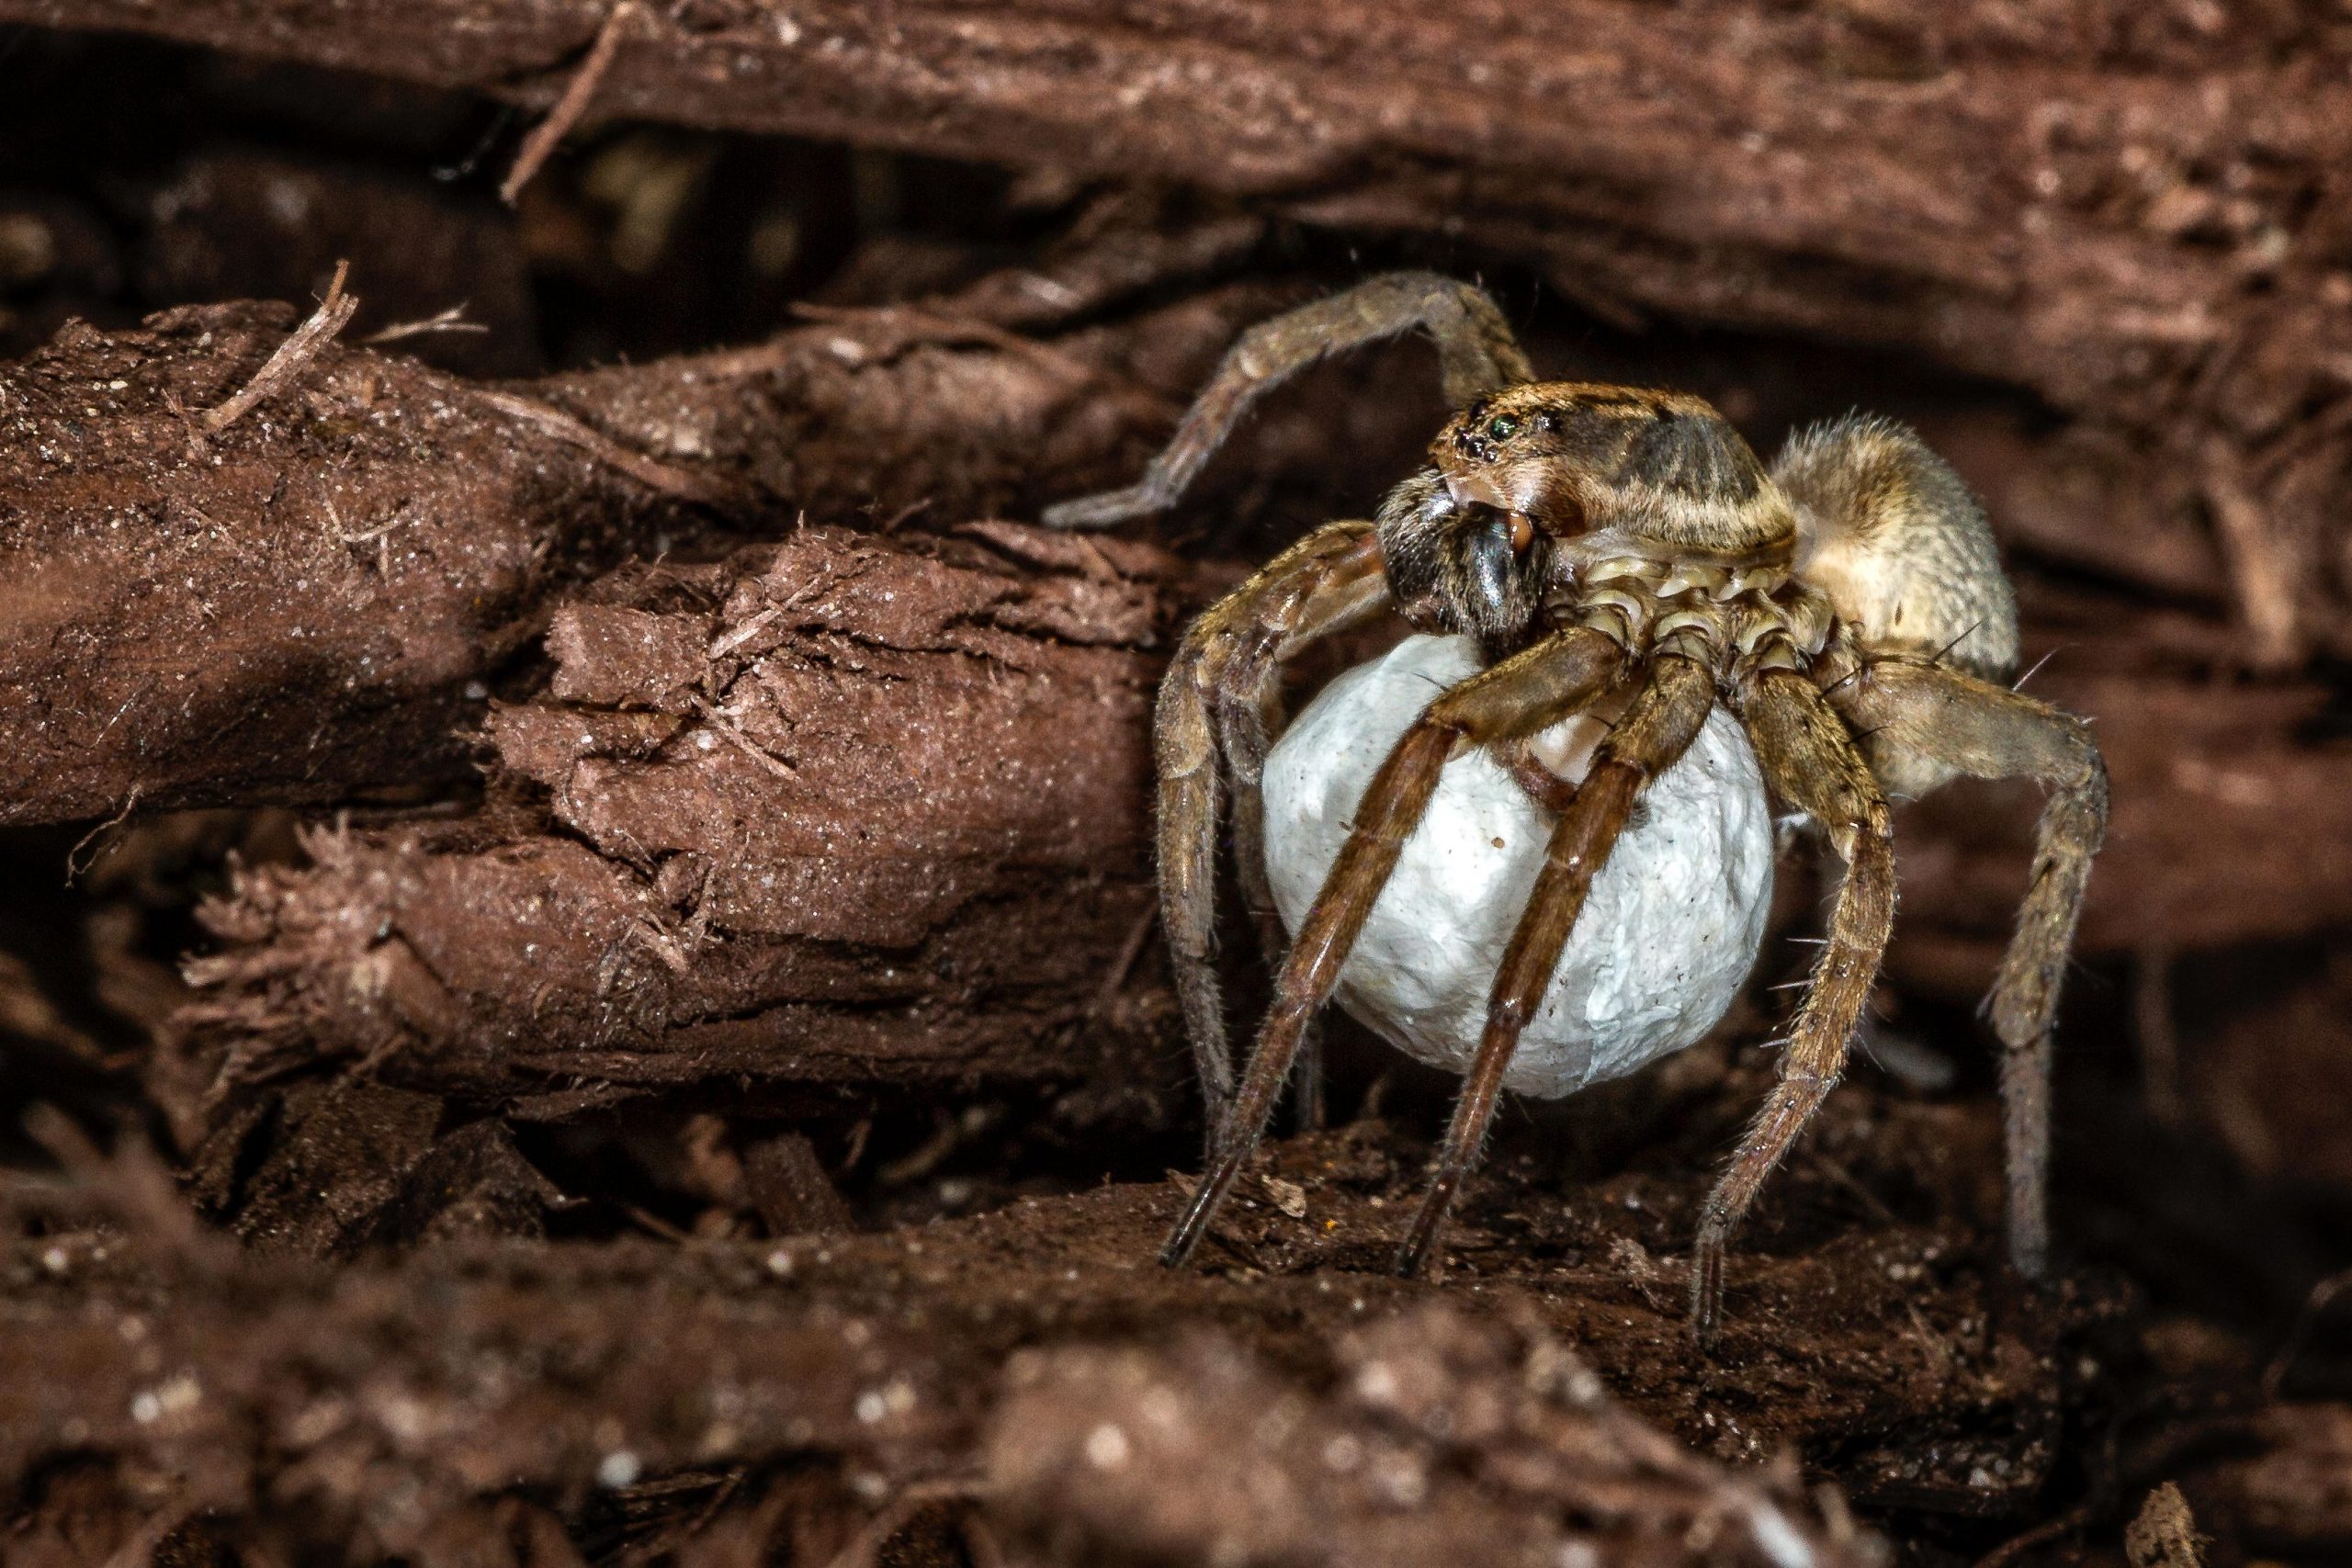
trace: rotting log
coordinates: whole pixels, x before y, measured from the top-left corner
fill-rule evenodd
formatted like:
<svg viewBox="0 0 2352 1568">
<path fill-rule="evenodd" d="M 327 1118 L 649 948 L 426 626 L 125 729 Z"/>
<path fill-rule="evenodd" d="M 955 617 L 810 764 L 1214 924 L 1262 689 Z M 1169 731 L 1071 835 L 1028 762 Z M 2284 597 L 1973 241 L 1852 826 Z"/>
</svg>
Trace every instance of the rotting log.
<svg viewBox="0 0 2352 1568">
<path fill-rule="evenodd" d="M 1133 355 L 1182 370 L 1211 363 L 1257 295 L 1245 291 L 1193 300 L 1045 342 L 1014 337 L 976 317 L 888 310 L 835 313 L 750 349 L 504 386 L 469 384 L 399 357 L 300 335 L 282 306 L 188 307 L 110 335 L 77 323 L 27 360 L 0 367 L 0 739 L 12 761 L 0 785 L 0 824 L 53 821 L 177 806 L 332 801 L 462 775 L 457 732 L 479 721 L 489 682 L 544 630 L 550 596 L 594 568 L 690 542 L 718 526 L 932 508 L 966 516 L 1034 494 L 1036 481 L 1111 483 L 1136 462 L 1168 412 L 1125 368 Z"/>
<path fill-rule="evenodd" d="M 452 381 L 406 361 L 325 345 L 279 400 L 209 432 L 202 414 L 225 404 L 289 338 L 289 309 L 233 307 L 168 311 L 137 331 L 106 335 L 78 323 L 0 376 L 0 731 L 13 763 L 0 787 L 0 822 L 55 821 L 147 806 L 297 798 L 448 772 L 467 682 L 481 680 L 526 641 L 544 581 L 611 557 L 658 499 L 515 420 L 476 404 Z"/>
<path fill-rule="evenodd" d="M 1271 1153 L 1295 1214 L 1255 1179 L 1219 1232 L 1257 1270 L 1153 1269 L 1148 1254 L 1183 1198 L 1176 1183 L 1119 1184 L 887 1234 L 686 1245 L 454 1246 L 323 1269 L 242 1253 L 201 1233 L 46 1228 L 0 1247 L 15 1292 L 0 1337 L 0 1473 L 21 1474 L 69 1450 L 125 1494 L 116 1507 L 162 1527 L 201 1509 L 229 1539 L 297 1561 L 325 1541 L 430 1561 L 496 1508 L 529 1507 L 575 1541 L 611 1500 L 702 1537 L 717 1516 L 751 1529 L 782 1528 L 760 1505 L 795 1472 L 827 1478 L 823 1506 L 858 1517 L 909 1494 L 970 1507 L 1015 1536 L 1065 1523 L 1077 1549 L 1021 1561 L 1193 1561 L 1227 1532 L 1258 1562 L 1412 1562 L 1411 1542 L 1540 1540 L 1544 1563 L 1581 1539 L 1610 1562 L 1754 1564 L 1756 1528 L 1781 1523 L 1825 1564 L 1848 1561 L 1835 1509 L 1810 1499 L 1792 1455 L 1879 1508 L 2013 1518 L 2036 1507 L 2067 1409 L 2098 1401 L 2107 1372 L 2085 1369 L 2079 1348 L 2111 1304 L 2075 1291 L 2003 1305 L 1974 1209 L 1996 1129 L 1985 1112 L 1905 1104 L 1853 1085 L 1825 1112 L 1825 1145 L 1844 1180 L 1904 1195 L 1905 1218 L 1864 1205 L 1814 1161 L 1788 1173 L 1819 1217 L 1740 1257 L 1732 1356 L 1699 1364 L 1684 1349 L 1677 1248 L 1711 1172 L 1704 1158 L 1559 1190 L 1529 1163 L 1471 1186 L 1451 1289 L 1396 1280 L 1376 1267 L 1408 1214 L 1420 1170 L 1374 1127 L 1295 1141 Z M 16 1207 L 103 1198 L 104 1188 L 7 1191 Z M 17 1529 L 71 1524 L 28 1491 Z"/>
<path fill-rule="evenodd" d="M 1188 569 L 1151 547 L 974 524 L 944 538 L 888 539 L 815 525 L 716 564 L 625 567 L 556 612 L 547 694 L 491 714 L 491 807 L 467 821 L 311 834 L 309 866 L 251 869 L 203 915 L 225 946 L 189 969 L 204 994 L 185 1021 L 230 1084 L 322 1063 L 355 1063 L 408 1088 L 548 1115 L 653 1089 L 677 1094 L 790 1086 L 1124 1077 L 1137 1093 L 1166 1077 L 1137 1046 L 1156 1027 L 1121 1001 L 1154 908 L 1146 854 L 1150 694 L 1178 609 L 1194 594 Z"/>
<path fill-rule="evenodd" d="M 2352 1405 L 2340 1402 L 2278 1402 L 2239 1420 L 2216 1420 L 2181 1477 L 2201 1528 L 2259 1550 L 2315 1562 L 2342 1557 L 2352 1544 Z"/>
<path fill-rule="evenodd" d="M 751 0 L 616 9 L 605 0 L 381 0 L 305 12 L 220 0 L 0 0 L 0 18 L 149 33 L 223 49 L 477 90 L 542 107 L 577 85 L 588 113 L 833 138 L 998 163 L 1192 182 L 1337 229 L 1453 236 L 1531 264 L 1604 318 L 1665 317 L 1896 347 L 2031 390 L 2187 477 L 2223 561 L 2252 657 L 2282 667 L 2312 645 L 2352 648 L 2352 564 L 2343 558 L 2352 261 L 2344 169 L 2352 166 L 2352 47 L 2338 24 L 2309 9 L 2024 7 L 1985 0 L 1912 15 L 1719 0 L 1666 9 L 1593 1 L 1497 13 L 1393 0 L 1219 0 L 1108 9 L 1035 0 L 976 12 L 951 0 L 775 7 Z"/>
<path fill-rule="evenodd" d="M 1546 1334 L 1520 1332 L 1429 1304 L 1341 1334 L 1332 1389 L 1319 1396 L 1222 1337 L 1198 1334 L 1170 1348 L 1066 1347 L 1023 1353 L 1011 1363 L 985 1450 L 991 1517 L 1027 1540 L 1044 1562 L 1273 1562 L 1413 1568 L 1455 1555 L 1490 1564 L 1599 1562 L 1658 1568 L 1723 1560 L 1860 1566 L 1878 1561 L 1883 1546 L 1835 1509 L 1815 1521 L 1794 1466 L 1737 1470 L 1690 1452 L 1618 1404 L 1572 1348 Z"/>
</svg>

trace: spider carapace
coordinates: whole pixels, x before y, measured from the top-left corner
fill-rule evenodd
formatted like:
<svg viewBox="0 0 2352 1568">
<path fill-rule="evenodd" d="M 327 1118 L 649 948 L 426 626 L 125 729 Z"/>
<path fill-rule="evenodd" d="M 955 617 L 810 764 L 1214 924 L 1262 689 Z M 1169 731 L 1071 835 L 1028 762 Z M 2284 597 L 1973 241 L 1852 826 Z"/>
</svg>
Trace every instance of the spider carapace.
<svg viewBox="0 0 2352 1568">
<path fill-rule="evenodd" d="M 1158 705 L 1159 859 L 1164 925 L 1211 1123 L 1209 1168 L 1162 1254 L 1172 1264 L 1190 1255 L 1259 1139 L 1373 905 L 1455 754 L 1483 748 L 1551 815 L 1544 862 L 1494 976 L 1486 1019 L 1427 1193 L 1396 1260 L 1408 1274 L 1427 1265 L 1451 1201 L 1481 1147 L 1512 1052 L 1569 939 L 1590 886 L 1648 781 L 1676 762 L 1719 705 L 1744 728 L 1772 795 L 1816 825 L 1845 864 L 1822 953 L 1790 1030 L 1778 1080 L 1703 1209 L 1691 1267 L 1691 1325 L 1703 1343 L 1719 1326 L 1724 1246 L 1760 1187 L 1838 1079 L 1890 933 L 1896 895 L 1888 796 L 1919 795 L 1960 775 L 2036 778 L 2048 789 L 2030 887 L 1987 1004 L 2001 1045 L 2011 1262 L 2029 1277 L 2043 1271 L 2051 1034 L 2063 972 L 2107 809 L 2106 774 L 2086 722 L 2008 688 L 2017 649 L 2015 604 L 1982 512 L 1951 469 L 1900 424 L 1850 416 L 1797 435 L 1769 468 L 1713 406 L 1685 393 L 1538 380 L 1485 293 L 1431 274 L 1382 276 L 1253 328 L 1235 346 L 1137 487 L 1052 508 L 1048 525 L 1097 527 L 1170 504 L 1257 395 L 1327 353 L 1416 328 L 1434 340 L 1453 418 L 1372 521 L 1334 522 L 1307 536 L 1197 620 L 1174 658 Z M 1286 949 L 1266 890 L 1261 771 L 1280 718 L 1281 668 L 1307 643 L 1385 612 L 1423 630 L 1474 637 L 1482 668 L 1432 699 L 1372 776 L 1338 856 Z M 1230 1059 L 1211 941 L 1220 803 L 1229 800 L 1242 889 L 1278 964 L 1274 998 L 1238 1084 Z M 1617 716 L 1581 784 L 1565 785 L 1530 756 L 1531 738 L 1600 703 Z"/>
</svg>

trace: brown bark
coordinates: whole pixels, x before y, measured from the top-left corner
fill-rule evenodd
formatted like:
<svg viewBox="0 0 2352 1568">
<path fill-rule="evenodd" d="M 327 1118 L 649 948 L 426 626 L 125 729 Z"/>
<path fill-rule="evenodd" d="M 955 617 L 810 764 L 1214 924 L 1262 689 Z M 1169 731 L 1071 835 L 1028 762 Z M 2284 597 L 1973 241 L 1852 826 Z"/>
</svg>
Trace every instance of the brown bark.
<svg viewBox="0 0 2352 1568">
<path fill-rule="evenodd" d="M 1146 1260 L 1183 1197 L 1174 1183 L 1128 1183 L 888 1234 L 737 1243 L 451 1247 L 318 1269 L 146 1228 L 131 1171 L 86 1170 L 87 1186 L 8 1195 L 54 1214 L 98 1198 L 131 1226 L 12 1243 L 17 1290 L 0 1336 L 0 1473 L 27 1474 L 70 1451 L 108 1495 L 82 1528 L 209 1517 L 229 1562 L 297 1561 L 328 1546 L 442 1563 L 496 1510 L 536 1509 L 583 1545 L 614 1502 L 679 1547 L 788 1530 L 851 1527 L 916 1487 L 1003 1530 L 1024 1562 L 1208 1562 L 1219 1539 L 1245 1562 L 1418 1562 L 1449 1540 L 1546 1564 L 1583 1540 L 1607 1562 L 1755 1564 L 1768 1510 L 1833 1564 L 1860 1556 L 1784 1453 L 1819 1454 L 1837 1484 L 1868 1500 L 1997 1516 L 2029 1508 L 2053 1460 L 2063 1402 L 2095 1396 L 2098 1383 L 2046 1376 L 2105 1309 L 2082 1302 L 2002 1307 L 1973 1247 L 1975 1169 L 1940 1151 L 1989 1151 L 1990 1118 L 1876 1099 L 1860 1086 L 1831 1107 L 1825 1139 L 1847 1179 L 1911 1193 L 1902 1224 L 1839 1201 L 1826 1175 L 1792 1172 L 1827 1212 L 1793 1239 L 1742 1255 L 1730 1352 L 1706 1364 L 1683 1348 L 1679 1270 L 1652 1255 L 1660 1216 L 1686 1214 L 1705 1190 L 1705 1166 L 1618 1179 L 1529 1216 L 1519 1179 L 1474 1184 L 1447 1300 L 1372 1268 L 1401 1230 L 1419 1173 L 1373 1127 L 1286 1145 L 1221 1227 L 1227 1258 L 1207 1271 L 1163 1271 Z M 11 1546 L 74 1526 L 65 1470 L 17 1503 Z M 765 1506 L 793 1475 L 824 1483 L 788 1515 Z"/>
<path fill-rule="evenodd" d="M 1170 1349 L 1064 1348 L 1023 1358 L 991 1423 L 986 1452 L 992 1515 L 1046 1561 L 1265 1562 L 1414 1568 L 1459 1554 L 1475 1562 L 1546 1564 L 1576 1560 L 1579 1546 L 1600 1562 L 1644 1565 L 1771 1559 L 1797 1540 L 1804 1561 L 1826 1568 L 1875 1562 L 1880 1545 L 1849 1526 L 1810 1520 L 1791 1472 L 1757 1478 L 1690 1453 L 1616 1404 L 1569 1347 L 1541 1334 L 1529 1345 L 1508 1330 L 1434 1306 L 1341 1334 L 1335 1389 L 1319 1396 L 1219 1337 L 1197 1335 Z"/>
<path fill-rule="evenodd" d="M 625 553 L 661 553 L 724 524 L 931 508 L 959 517 L 1035 495 L 1039 476 L 1062 485 L 1112 482 L 1137 460 L 1166 411 L 1128 376 L 1130 361 L 1193 369 L 1221 350 L 1242 300 L 1208 299 L 1049 343 L 1015 339 L 972 315 L 884 311 L 837 313 L 755 348 L 496 388 L 464 382 L 399 357 L 330 343 L 293 360 L 249 412 L 233 403 L 288 338 L 282 307 L 188 308 L 112 335 L 78 325 L 0 376 L 0 738 L 15 762 L 0 787 L 0 823 L 59 821 L 142 807 L 325 801 L 452 778 L 464 765 L 453 735 L 479 720 L 487 682 L 542 630 L 552 593 Z"/>
<path fill-rule="evenodd" d="M 548 694 L 491 714 L 492 809 L 464 824 L 312 834 L 309 867 L 256 869 L 206 916 L 228 948 L 190 969 L 209 995 L 189 1018 L 232 1082 L 342 1059 L 413 1089 L 553 1112 L 652 1089 L 686 1096 L 729 1087 L 1122 1078 L 1145 1090 L 1162 1075 L 1139 1048 L 1159 997 L 1139 1015 L 1121 998 L 1153 909 L 1146 851 L 1150 690 L 1187 579 L 1173 559 L 1145 547 L 976 524 L 945 541 L 897 542 L 813 526 L 718 565 L 628 568 L 556 612 Z"/>
<path fill-rule="evenodd" d="M 1498 11 L 1374 0 L 1102 7 L 1037 0 L 980 13 L 944 1 L 774 9 L 744 0 L 711 0 L 683 10 L 640 7 L 595 85 L 593 112 L 836 138 L 990 161 L 1195 182 L 1337 226 L 1458 236 L 1531 263 L 1606 317 L 1658 315 L 1901 347 L 2017 385 L 2131 439 L 2148 459 L 2186 473 L 2213 516 L 2255 658 L 2285 664 L 2314 638 L 2346 647 L 2346 567 L 2335 522 L 2346 494 L 2344 367 L 2352 349 L 2352 246 L 2342 172 L 2352 159 L 2352 44 L 2337 21 L 2293 7 L 2222 21 L 2199 7 L 1951 6 L 1927 17 L 1788 9 L 1731 0 L 1667 10 L 1600 2 Z M 0 0 L 0 17 L 132 30 L 551 104 L 611 11 L 601 0 L 385 0 L 305 14 L 208 0 L 160 8 L 117 0 Z"/>
<path fill-rule="evenodd" d="M 2240 1422 L 2216 1424 L 2206 1459 L 2182 1479 L 2200 1529 L 2247 1543 L 2250 1549 L 2324 1562 L 2352 1550 L 2352 1404 L 2278 1403 Z"/>
</svg>

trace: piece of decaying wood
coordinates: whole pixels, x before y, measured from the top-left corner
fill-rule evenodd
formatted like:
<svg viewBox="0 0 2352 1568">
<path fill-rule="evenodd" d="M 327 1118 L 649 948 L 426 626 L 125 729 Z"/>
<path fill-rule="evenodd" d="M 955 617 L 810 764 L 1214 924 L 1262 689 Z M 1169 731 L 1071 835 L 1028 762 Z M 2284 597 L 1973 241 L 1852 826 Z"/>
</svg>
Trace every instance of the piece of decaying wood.
<svg viewBox="0 0 2352 1568">
<path fill-rule="evenodd" d="M 144 809 L 332 800 L 465 776 L 463 731 L 480 720 L 483 679 L 538 633 L 551 592 L 625 556 L 688 543 L 718 514 L 735 524 L 893 513 L 923 502 L 948 517 L 1117 481 L 1162 427 L 1165 407 L 1127 380 L 1121 360 L 1132 342 L 1204 367 L 1225 348 L 1247 299 L 1183 303 L 1094 322 L 1077 340 L 1012 345 L 985 321 L 948 333 L 955 300 L 932 300 L 908 323 L 883 310 L 794 328 L 748 357 L 738 351 L 486 387 L 337 340 L 353 297 L 336 290 L 298 328 L 274 306 L 190 307 L 109 334 L 76 323 L 24 365 L 0 364 L 0 513 L 12 520 L 0 543 L 0 741 L 20 763 L 0 781 L 0 824 L 105 818 L 135 798 Z M 300 378 L 311 418 L 264 421 L 250 412 Z"/>
<path fill-rule="evenodd" d="M 2198 1529 L 2193 1513 L 2178 1484 L 2167 1481 L 2152 1489 L 2124 1531 L 2125 1551 L 2132 1568 L 2204 1568 L 2206 1539 Z"/>
<path fill-rule="evenodd" d="M 1272 199 L 1323 222 L 1459 236 L 1543 265 L 1573 294 L 1628 321 L 1652 313 L 1924 348 L 1956 365 L 2024 383 L 2075 412 L 2154 414 L 2179 408 L 2189 378 L 2225 344 L 2247 396 L 2200 390 L 2232 423 L 2280 418 L 2352 341 L 2352 326 L 2302 283 L 2342 263 L 2302 194 L 2352 155 L 2352 100 L 2340 39 L 2286 12 L 2236 15 L 2204 31 L 2124 14 L 2046 25 L 1988 0 L 1871 20 L 1728 0 L 1653 13 L 1586 1 L 1490 17 L 1396 0 L 1291 0 L 1244 13 L 1195 8 L 1151 28 L 1039 0 L 974 12 L 949 0 L 778 12 L 756 0 L 707 0 L 686 15 L 508 0 L 418 0 L 347 8 L 309 23 L 227 0 L 0 0 L 0 18 L 143 31 L 236 51 L 497 93 L 537 107 L 594 100 L 616 115 L 818 137 L 1100 175 L 1180 180 Z"/>
<path fill-rule="evenodd" d="M 203 915 L 220 942 L 187 970 L 200 992 L 182 1024 L 225 1093 L 311 1065 L 356 1063 L 401 1086 L 549 1114 L 585 1109 L 567 1092 L 669 1093 L 725 1083 L 739 1104 L 810 1084 L 967 1083 L 984 1078 L 1149 1085 L 1150 1021 L 1103 998 L 1103 980 L 1154 904 L 1148 862 L 1148 713 L 1168 634 L 1197 594 L 1188 568 L 1151 547 L 989 524 L 942 539 L 881 538 L 814 525 L 717 564 L 625 568 L 555 614 L 547 693 L 491 712 L 492 792 L 544 814 L 502 810 L 478 822 L 311 833 L 309 865 L 249 868 Z"/>
<path fill-rule="evenodd" d="M 350 266 L 347 261 L 338 261 L 327 292 L 315 310 L 279 345 L 235 394 L 198 416 L 198 423 L 207 434 L 217 436 L 277 390 L 292 383 L 349 321 L 360 301 L 344 289 Z"/>
<path fill-rule="evenodd" d="M 501 199 L 512 206 L 559 145 L 585 115 L 617 51 L 625 29 L 643 14 L 636 0 L 617 0 L 596 35 L 583 60 L 544 119 L 526 138 L 510 170 L 500 187 Z"/>
<path fill-rule="evenodd" d="M 742 1152 L 745 1179 L 754 1207 L 775 1236 L 843 1234 L 854 1228 L 853 1217 L 806 1134 L 786 1130 L 755 1141 Z"/>
</svg>

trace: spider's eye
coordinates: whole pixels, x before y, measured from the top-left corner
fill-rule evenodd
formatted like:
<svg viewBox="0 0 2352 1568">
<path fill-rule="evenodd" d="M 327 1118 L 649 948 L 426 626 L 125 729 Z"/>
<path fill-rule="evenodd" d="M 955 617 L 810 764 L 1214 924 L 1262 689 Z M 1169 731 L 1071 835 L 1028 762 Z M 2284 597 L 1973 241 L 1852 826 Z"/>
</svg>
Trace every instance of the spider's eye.
<svg viewBox="0 0 2352 1568">
<path fill-rule="evenodd" d="M 1497 441 L 1507 440 L 1517 432 L 1520 427 L 1518 420 L 1510 415 L 1498 415 L 1489 421 L 1486 428 L 1486 434 L 1489 439 Z"/>
</svg>

